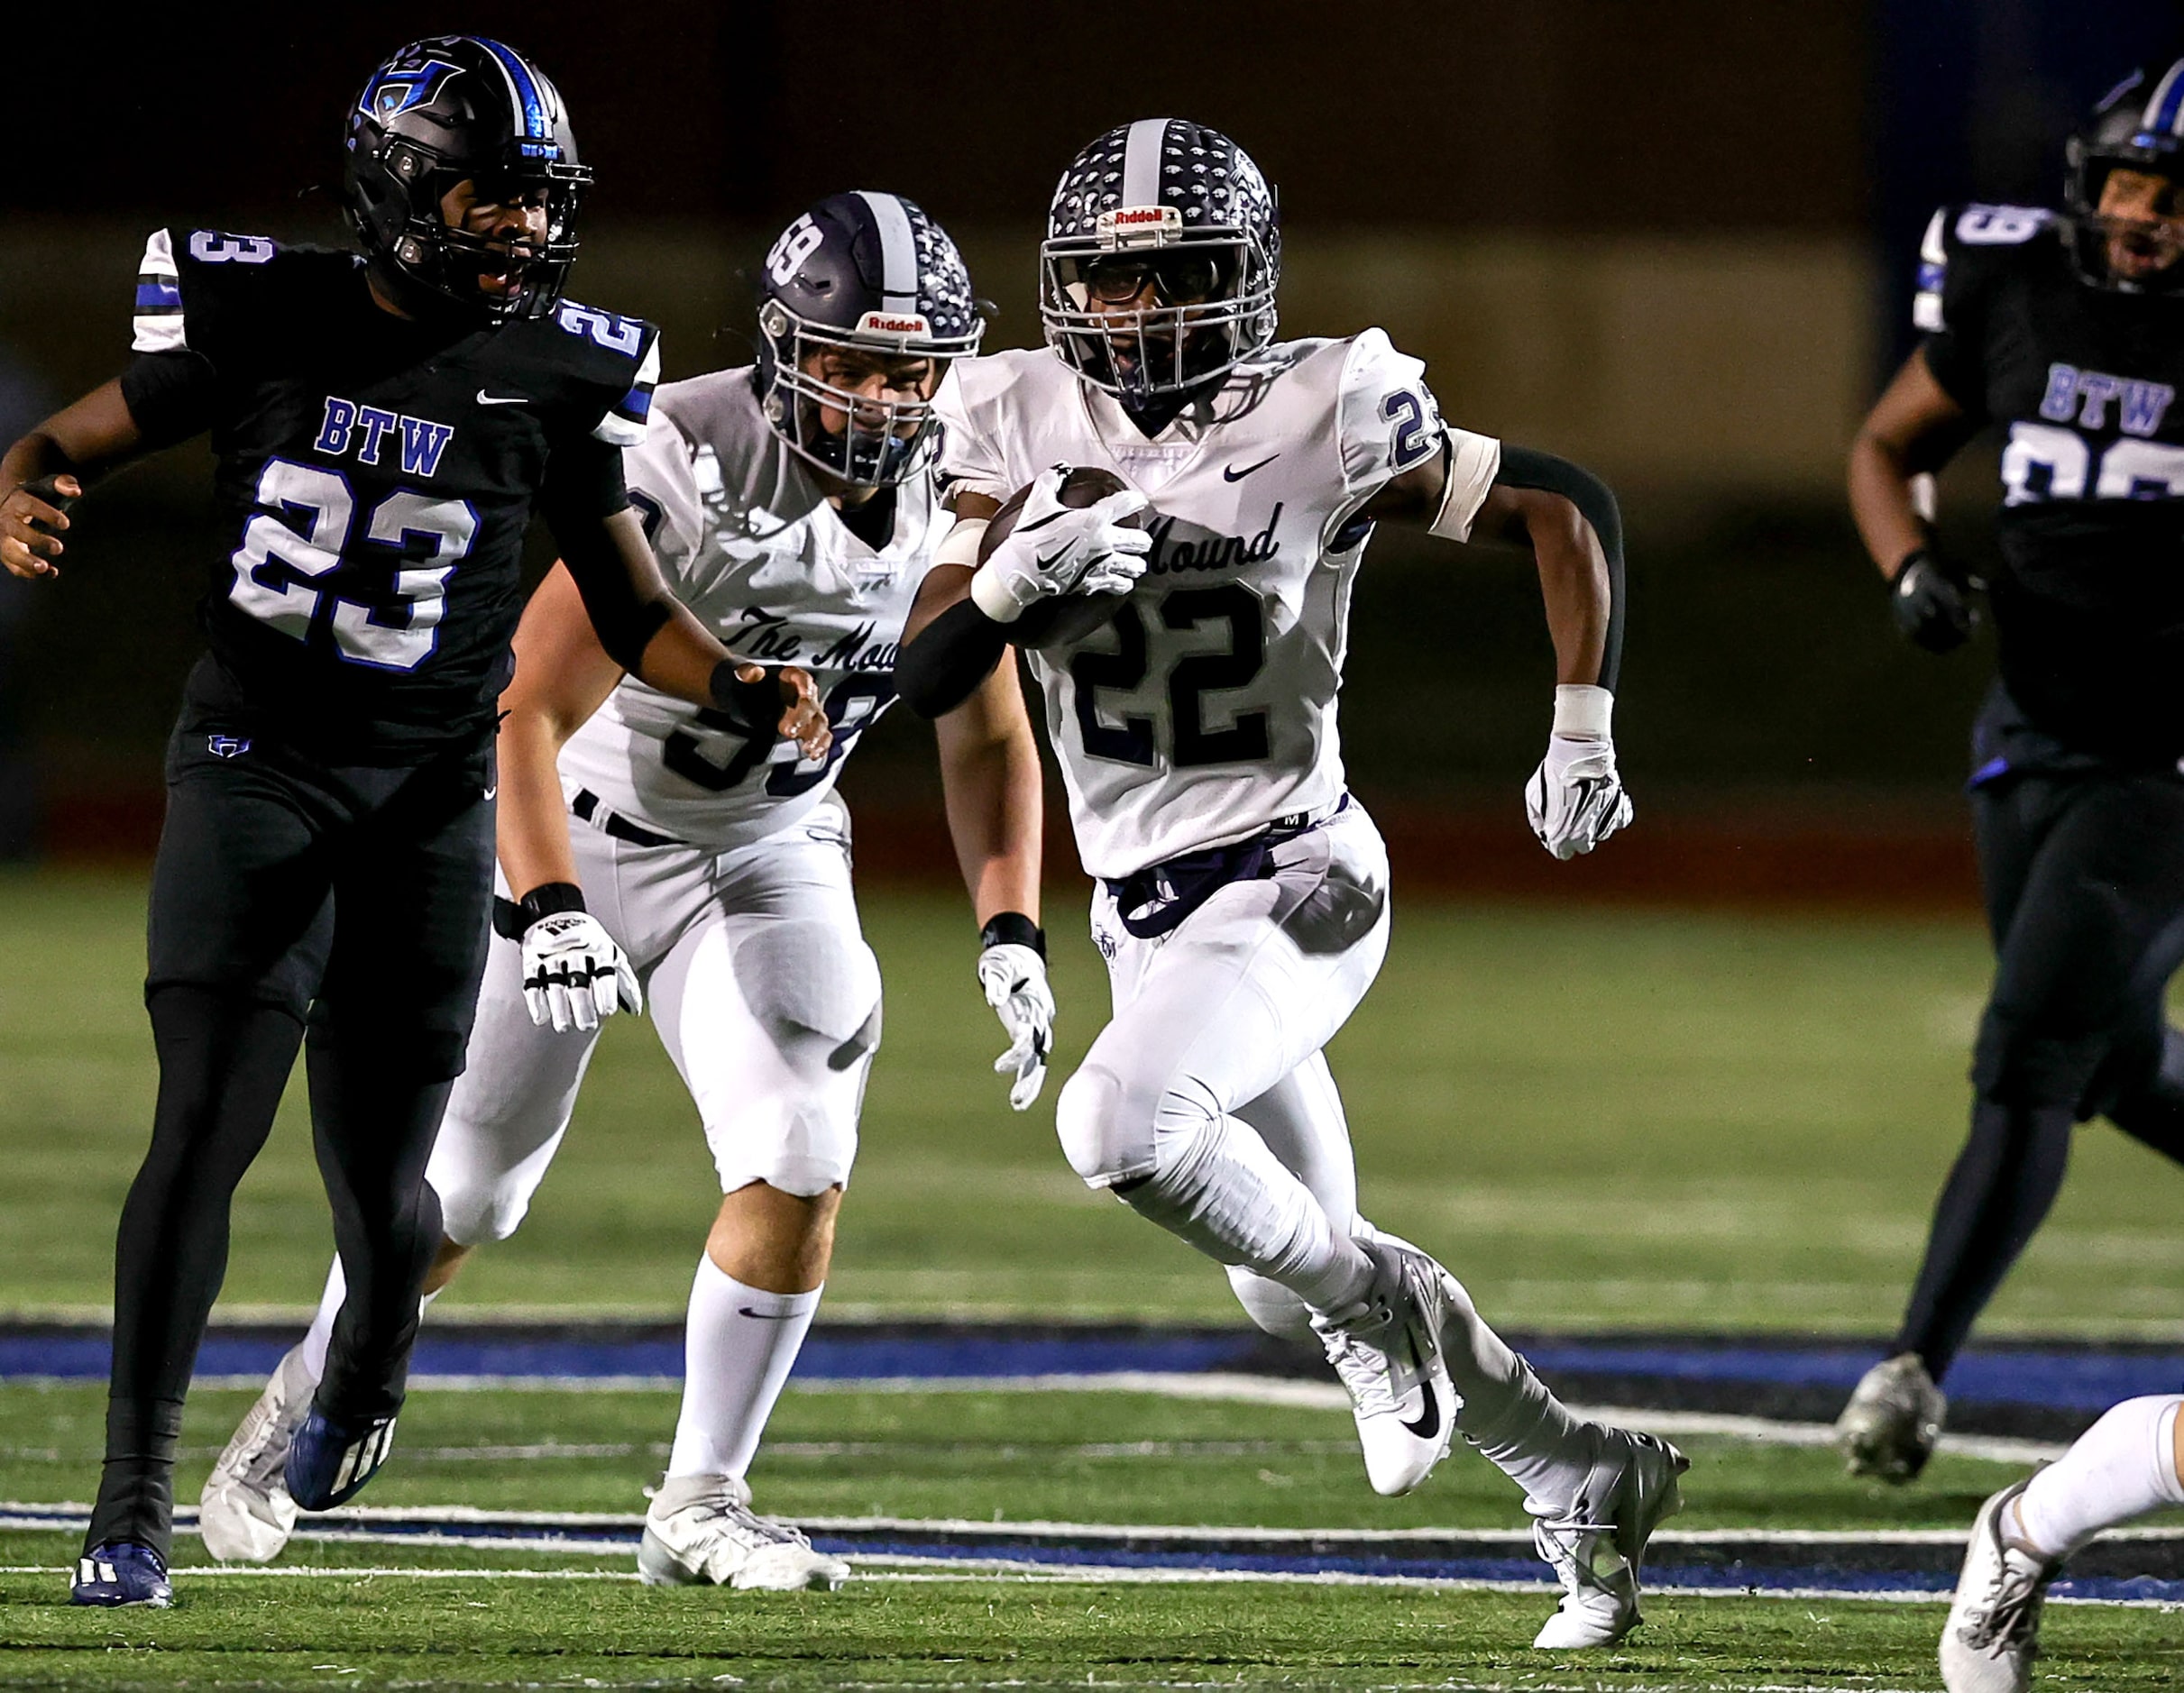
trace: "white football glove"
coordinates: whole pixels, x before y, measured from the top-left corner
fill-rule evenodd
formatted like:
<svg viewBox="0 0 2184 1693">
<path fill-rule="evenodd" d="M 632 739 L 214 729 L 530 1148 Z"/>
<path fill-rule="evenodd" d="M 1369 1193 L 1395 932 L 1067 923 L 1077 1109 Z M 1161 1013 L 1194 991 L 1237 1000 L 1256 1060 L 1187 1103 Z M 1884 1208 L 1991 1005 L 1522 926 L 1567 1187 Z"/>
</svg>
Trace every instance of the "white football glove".
<svg viewBox="0 0 2184 1693">
<path fill-rule="evenodd" d="M 551 1022 L 555 1031 L 592 1030 L 619 1008 L 637 1013 L 643 1010 L 642 989 L 622 949 L 596 919 L 583 911 L 564 911 L 536 919 L 522 936 L 521 975 L 526 1002 L 535 1027 Z"/>
<path fill-rule="evenodd" d="M 1057 464 L 1034 478 L 1017 523 L 973 575 L 970 592 L 978 608 L 996 622 L 1013 622 L 1037 599 L 1076 592 L 1122 593 L 1142 574 L 1152 543 L 1150 532 L 1124 523 L 1150 503 L 1136 490 L 1121 490 L 1084 508 L 1065 507 L 1059 496 L 1068 468 Z"/>
<path fill-rule="evenodd" d="M 997 1074 L 1014 1074 L 1010 1093 L 1011 1108 L 1020 1112 L 1030 1108 L 1042 1091 L 1051 1046 L 1051 1034 L 1056 1011 L 1044 959 L 1030 946 L 1008 943 L 986 947 L 977 962 L 977 975 L 988 1004 L 995 1010 L 1012 1044 L 992 1066 Z"/>
<path fill-rule="evenodd" d="M 1590 852 L 1633 819 L 1633 807 L 1620 782 L 1611 741 L 1552 735 L 1546 755 L 1526 787 L 1527 812 L 1534 833 L 1547 850 L 1561 861 Z"/>
</svg>

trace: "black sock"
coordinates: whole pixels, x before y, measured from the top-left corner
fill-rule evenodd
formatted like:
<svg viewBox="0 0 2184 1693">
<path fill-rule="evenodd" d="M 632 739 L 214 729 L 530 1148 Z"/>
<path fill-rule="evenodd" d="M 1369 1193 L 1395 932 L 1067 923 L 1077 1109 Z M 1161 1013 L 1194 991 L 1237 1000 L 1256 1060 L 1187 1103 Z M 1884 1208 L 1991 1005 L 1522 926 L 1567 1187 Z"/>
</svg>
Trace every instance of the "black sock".
<svg viewBox="0 0 2184 1693">
<path fill-rule="evenodd" d="M 117 1238 L 115 1322 L 106 1460 L 86 1544 L 127 1539 L 167 1554 L 171 1525 L 171 1469 L 181 1410 L 207 1318 L 225 1274 L 233 1193 L 268 1135 L 302 1031 L 292 1013 L 203 988 L 168 985 L 147 998 L 161 1071 L 151 1143 L 124 1204 Z"/>
<path fill-rule="evenodd" d="M 2009 1105 L 1981 1098 L 1973 1106 L 1970 1135 L 1940 1195 L 1925 1257 L 1893 1350 L 1917 1353 L 1937 1383 L 1944 1377 L 1974 1322 L 2048 1213 L 2060 1191 L 2068 1162 L 2075 1113 L 2069 1106 Z"/>
</svg>

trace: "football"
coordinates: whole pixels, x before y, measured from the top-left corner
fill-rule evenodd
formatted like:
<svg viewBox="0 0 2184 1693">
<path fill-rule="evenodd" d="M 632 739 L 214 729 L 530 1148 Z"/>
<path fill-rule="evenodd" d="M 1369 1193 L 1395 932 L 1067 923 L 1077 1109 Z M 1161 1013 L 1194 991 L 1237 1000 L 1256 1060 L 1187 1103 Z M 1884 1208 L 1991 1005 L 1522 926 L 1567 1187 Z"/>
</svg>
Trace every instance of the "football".
<svg viewBox="0 0 2184 1693">
<path fill-rule="evenodd" d="M 1105 593 L 1053 596 L 1032 603 L 1010 627 L 1012 643 L 1021 647 L 1034 648 L 1066 645 L 1083 639 L 1106 627 L 1127 595 Z M 1067 472 L 1059 493 L 1063 505 L 1074 508 L 1084 508 L 1112 494 L 1124 490 L 1127 485 L 1113 472 L 1097 467 L 1076 467 Z M 978 558 L 982 564 L 1014 529 L 1030 493 L 1029 483 L 1011 496 L 995 514 L 980 541 Z M 1143 526 L 1143 512 L 1124 520 L 1130 526 Z"/>
</svg>

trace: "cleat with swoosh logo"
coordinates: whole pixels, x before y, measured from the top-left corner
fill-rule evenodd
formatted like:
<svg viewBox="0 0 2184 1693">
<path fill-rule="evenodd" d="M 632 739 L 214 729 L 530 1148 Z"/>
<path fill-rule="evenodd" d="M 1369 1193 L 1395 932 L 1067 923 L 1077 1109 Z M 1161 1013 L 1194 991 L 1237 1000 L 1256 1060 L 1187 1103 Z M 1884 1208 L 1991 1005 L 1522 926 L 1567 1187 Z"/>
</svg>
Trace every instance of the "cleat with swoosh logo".
<svg viewBox="0 0 2184 1693">
<path fill-rule="evenodd" d="M 1383 1496 L 1402 1495 L 1418 1487 L 1450 1450 L 1459 1403 L 1442 1355 L 1440 1335 L 1448 1313 L 1441 1267 L 1428 1254 L 1382 1236 L 1357 1241 L 1376 1267 L 1373 1283 L 1357 1307 L 1315 1316 L 1311 1322 L 1352 1402 L 1369 1481 Z"/>
</svg>

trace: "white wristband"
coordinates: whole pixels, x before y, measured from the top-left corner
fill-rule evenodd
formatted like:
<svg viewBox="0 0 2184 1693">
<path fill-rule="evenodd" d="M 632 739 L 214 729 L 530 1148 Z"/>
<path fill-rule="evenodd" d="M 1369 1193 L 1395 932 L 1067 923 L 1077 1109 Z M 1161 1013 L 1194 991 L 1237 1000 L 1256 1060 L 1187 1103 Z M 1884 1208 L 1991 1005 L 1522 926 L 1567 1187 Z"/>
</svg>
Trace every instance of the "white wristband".
<svg viewBox="0 0 2184 1693">
<path fill-rule="evenodd" d="M 1005 582 L 989 563 L 978 568 L 970 578 L 969 597 L 982 613 L 991 621 L 1001 624 L 1012 624 L 1021 617 L 1023 608 L 1010 591 Z"/>
<path fill-rule="evenodd" d="M 1556 685 L 1552 734 L 1561 737 L 1611 741 L 1612 692 L 1601 687 L 1586 684 L 1560 684 Z"/>
</svg>

